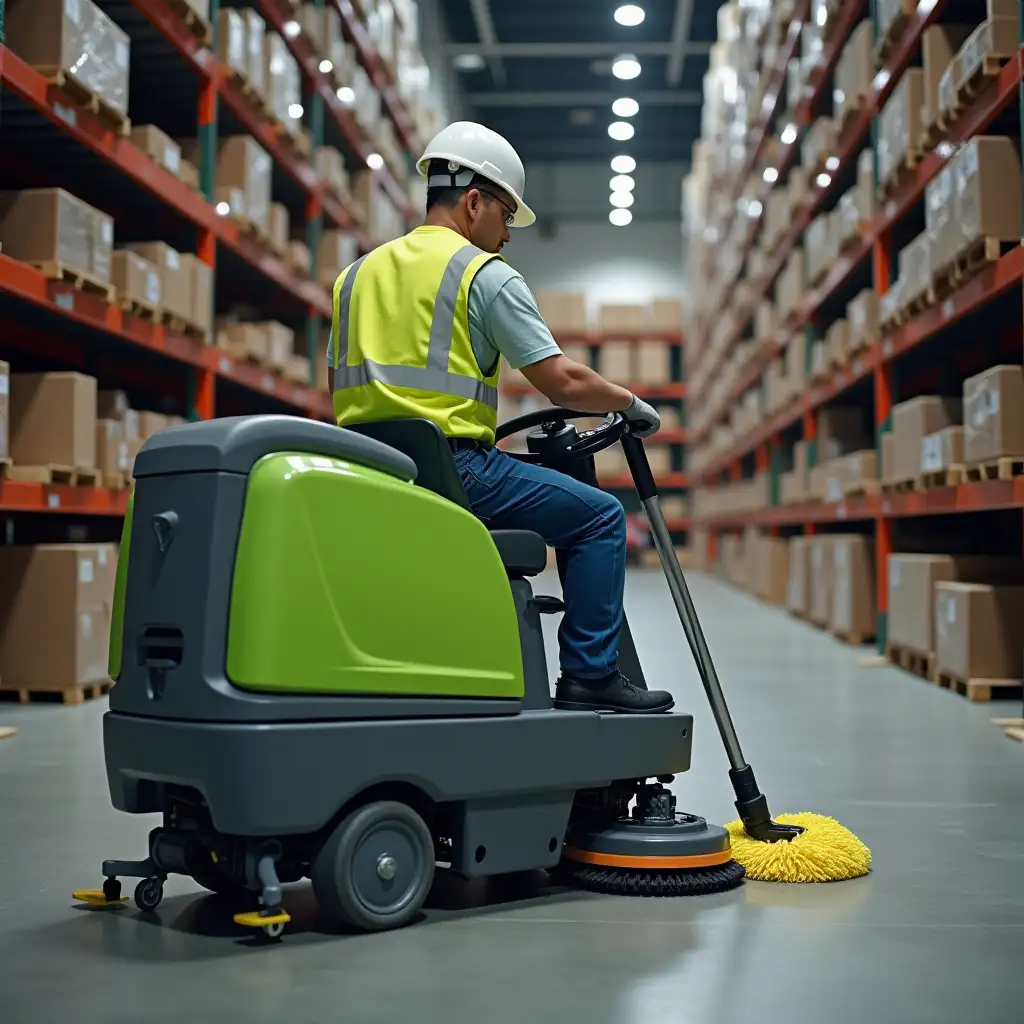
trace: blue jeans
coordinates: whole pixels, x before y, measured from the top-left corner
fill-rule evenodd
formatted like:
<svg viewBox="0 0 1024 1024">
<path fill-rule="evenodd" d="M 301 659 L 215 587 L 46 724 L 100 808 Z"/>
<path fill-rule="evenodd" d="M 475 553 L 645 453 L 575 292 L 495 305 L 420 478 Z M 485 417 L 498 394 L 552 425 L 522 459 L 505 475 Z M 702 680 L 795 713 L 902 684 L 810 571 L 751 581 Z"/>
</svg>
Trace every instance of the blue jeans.
<svg viewBox="0 0 1024 1024">
<path fill-rule="evenodd" d="M 616 497 L 549 468 L 520 462 L 497 448 L 486 451 L 467 448 L 455 451 L 455 461 L 473 511 L 489 529 L 521 529 L 536 532 L 555 550 L 566 610 L 558 634 L 562 672 L 577 678 L 594 679 L 606 676 L 616 669 L 623 614 L 626 544 L 626 520 L 623 506 Z"/>
</svg>

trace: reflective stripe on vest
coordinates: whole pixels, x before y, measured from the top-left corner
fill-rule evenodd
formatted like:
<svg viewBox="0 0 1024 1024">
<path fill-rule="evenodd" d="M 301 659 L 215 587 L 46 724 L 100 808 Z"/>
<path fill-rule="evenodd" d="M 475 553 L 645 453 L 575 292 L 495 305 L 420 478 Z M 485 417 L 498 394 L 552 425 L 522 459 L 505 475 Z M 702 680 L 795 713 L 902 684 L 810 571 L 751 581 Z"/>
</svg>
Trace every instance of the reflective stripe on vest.
<svg viewBox="0 0 1024 1024">
<path fill-rule="evenodd" d="M 337 367 L 334 372 L 335 390 L 360 386 L 373 382 L 392 387 L 404 387 L 450 395 L 478 402 L 497 410 L 498 390 L 484 381 L 465 375 L 452 373 L 448 369 L 455 324 L 455 312 L 462 279 L 469 264 L 483 251 L 468 243 L 451 257 L 444 270 L 433 309 L 426 366 L 420 367 L 403 364 L 384 364 L 368 359 L 353 365 L 347 365 L 351 299 L 355 278 L 366 256 L 362 256 L 352 264 L 341 285 L 338 310 Z"/>
</svg>

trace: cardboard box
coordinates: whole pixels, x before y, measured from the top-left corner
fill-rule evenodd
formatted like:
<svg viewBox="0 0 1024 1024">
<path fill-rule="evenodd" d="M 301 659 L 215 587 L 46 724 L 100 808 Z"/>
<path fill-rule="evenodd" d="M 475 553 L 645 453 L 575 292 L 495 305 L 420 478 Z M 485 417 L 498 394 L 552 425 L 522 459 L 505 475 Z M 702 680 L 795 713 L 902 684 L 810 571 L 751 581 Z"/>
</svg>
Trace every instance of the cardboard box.
<svg viewBox="0 0 1024 1024">
<path fill-rule="evenodd" d="M 132 469 L 132 461 L 129 455 L 129 446 L 125 436 L 123 421 L 111 419 L 98 419 L 96 427 L 96 467 L 102 474 L 130 474 Z"/>
<path fill-rule="evenodd" d="M 801 616 L 806 616 L 809 610 L 810 578 L 810 550 L 811 538 L 804 536 L 790 538 L 789 565 L 786 606 L 789 611 Z"/>
<path fill-rule="evenodd" d="M 266 98 L 267 94 L 266 66 L 264 60 L 264 43 L 266 32 L 266 22 L 252 7 L 241 10 L 244 26 L 245 67 L 249 83 L 259 96 Z"/>
<path fill-rule="evenodd" d="M 268 226 L 271 247 L 274 252 L 280 255 L 286 254 L 288 249 L 290 229 L 290 217 L 287 209 L 282 203 L 274 202 L 270 206 Z"/>
<path fill-rule="evenodd" d="M 212 269 L 195 255 L 190 253 L 181 254 L 182 268 L 187 280 L 190 296 L 190 312 L 187 320 L 191 325 L 209 332 L 213 317 L 213 276 Z"/>
<path fill-rule="evenodd" d="M 121 299 L 129 299 L 151 309 L 157 310 L 162 307 L 161 278 L 159 272 L 155 266 L 139 254 L 129 250 L 119 250 L 113 254 L 111 281 L 116 288 Z"/>
<path fill-rule="evenodd" d="M 156 268 L 159 274 L 163 308 L 169 314 L 191 323 L 192 306 L 189 277 L 179 252 L 163 242 L 144 242 L 127 245 L 126 249 L 141 256 Z"/>
<path fill-rule="evenodd" d="M 580 292 L 538 291 L 535 296 L 539 310 L 553 334 L 587 334 L 588 326 L 586 296 Z"/>
<path fill-rule="evenodd" d="M 877 153 L 879 183 L 883 185 L 900 173 L 903 160 L 911 148 L 916 146 L 920 128 L 920 113 L 924 98 L 924 85 L 923 68 L 908 67 L 899 78 L 879 117 Z"/>
<path fill-rule="evenodd" d="M 245 135 L 227 137 L 221 141 L 218 153 L 216 179 L 218 189 L 238 190 L 242 195 L 245 218 L 266 235 L 269 230 L 272 166 L 271 157 L 253 137 Z M 232 214 L 237 212 L 232 205 Z"/>
<path fill-rule="evenodd" d="M 598 365 L 598 372 L 609 381 L 622 385 L 628 385 L 634 382 L 633 359 L 633 343 L 626 341 L 605 340 L 599 348 L 597 353 Z"/>
<path fill-rule="evenodd" d="M 834 112 L 837 122 L 841 123 L 847 115 L 859 109 L 869 94 L 874 71 L 873 47 L 874 43 L 874 29 L 870 18 L 864 18 L 852 32 L 836 66 L 834 89 Z"/>
<path fill-rule="evenodd" d="M 952 249 L 950 254 L 954 257 L 973 247 L 980 239 L 989 238 L 1007 242 L 1019 242 L 1021 235 L 1022 202 L 1021 197 L 1022 180 L 1020 157 L 1014 142 L 1008 138 L 995 136 L 976 136 L 967 141 L 957 153 L 951 165 L 954 169 L 954 208 L 951 226 Z"/>
<path fill-rule="evenodd" d="M 849 324 L 849 352 L 853 355 L 869 347 L 878 337 L 878 320 L 879 306 L 877 293 L 871 287 L 861 291 L 847 306 L 847 320 Z"/>
<path fill-rule="evenodd" d="M 866 412 L 861 406 L 852 407 L 828 407 L 819 409 L 817 416 L 817 463 L 822 463 L 853 451 L 863 450 L 871 445 L 871 432 L 868 426 Z"/>
<path fill-rule="evenodd" d="M 1015 56 L 1019 47 L 1019 22 L 1018 11 L 1014 11 L 1010 17 L 991 17 L 976 27 L 959 49 L 959 66 L 957 72 L 956 87 L 959 91 L 979 72 L 986 57 L 993 56 L 1009 58 Z"/>
<path fill-rule="evenodd" d="M 294 353 L 295 343 L 295 332 L 281 323 L 275 322 L 267 322 L 260 325 L 266 333 L 266 359 L 269 364 L 284 369 L 288 364 Z M 307 381 L 309 376 L 307 371 L 306 375 Z"/>
<path fill-rule="evenodd" d="M 946 427 L 959 424 L 962 419 L 962 403 L 960 399 L 934 396 L 922 396 L 893 406 L 891 414 L 893 441 L 893 479 L 899 481 L 915 478 L 920 472 L 923 438 Z"/>
<path fill-rule="evenodd" d="M 309 277 L 311 273 L 312 262 L 310 251 L 303 241 L 290 241 L 287 246 L 286 261 L 289 267 L 300 276 Z M 324 269 L 321 265 L 320 272 L 321 281 L 325 280 Z M 329 284 L 332 288 L 338 274 L 335 274 L 335 278 Z"/>
<path fill-rule="evenodd" d="M 807 616 L 812 622 L 820 626 L 826 626 L 832 618 L 834 561 L 832 547 L 835 536 L 824 534 L 809 538 L 810 564 L 810 583 Z"/>
<path fill-rule="evenodd" d="M 752 583 L 755 594 L 764 600 L 776 605 L 781 605 L 786 602 L 790 570 L 790 542 L 784 538 L 764 536 L 756 539 L 754 553 L 754 570 Z"/>
<path fill-rule="evenodd" d="M 36 374 L 12 374 L 10 378 L 10 456 L 18 466 L 43 466 L 50 465 L 88 469 L 96 467 L 95 430 L 97 403 L 97 384 L 95 378 L 74 371 Z"/>
<path fill-rule="evenodd" d="M 954 24 L 930 25 L 922 35 L 921 47 L 923 68 L 923 101 L 921 109 L 921 129 L 928 129 L 938 118 L 940 113 L 939 100 L 939 83 L 943 74 L 951 64 L 960 47 L 970 34 L 972 26 Z"/>
<path fill-rule="evenodd" d="M 182 155 L 181 148 L 170 136 L 154 125 L 135 125 L 131 131 L 131 141 L 155 162 L 175 176 L 180 174 Z"/>
<path fill-rule="evenodd" d="M 140 411 L 138 415 L 139 419 L 139 430 L 141 439 L 145 441 L 159 433 L 168 427 L 169 423 L 168 418 L 165 414 L 151 411 Z"/>
<path fill-rule="evenodd" d="M 648 307 L 641 305 L 613 304 L 601 304 L 599 308 L 599 331 L 606 334 L 627 333 L 641 333 L 649 328 Z"/>
<path fill-rule="evenodd" d="M 225 325 L 218 337 L 218 344 L 223 337 L 224 345 L 236 359 L 251 359 L 256 362 L 267 363 L 269 355 L 269 336 L 264 324 L 250 323 L 234 323 Z"/>
<path fill-rule="evenodd" d="M 0 548 L 0 674 L 4 687 L 54 691 L 107 679 L 107 660 L 116 550 L 113 544 L 51 544 L 34 546 L 14 545 Z"/>
<path fill-rule="evenodd" d="M 1024 587 L 954 582 L 939 582 L 935 588 L 936 670 L 950 674 L 964 681 L 979 680 L 1020 680 L 1023 674 L 1020 624 L 1024 615 Z"/>
<path fill-rule="evenodd" d="M 266 89 L 265 96 L 270 111 L 276 120 L 284 125 L 294 134 L 300 125 L 289 113 L 289 106 L 301 102 L 301 78 L 298 64 L 284 39 L 275 32 L 266 32 L 264 39 L 263 54 Z"/>
<path fill-rule="evenodd" d="M 179 177 L 186 186 L 197 191 L 199 190 L 199 175 L 198 168 L 190 161 L 182 159 L 179 171 Z"/>
<path fill-rule="evenodd" d="M 9 413 L 10 377 L 9 364 L 0 359 L 0 459 L 9 458 Z"/>
<path fill-rule="evenodd" d="M 924 437 L 922 444 L 921 469 L 923 473 L 935 472 L 964 465 L 964 429 L 960 426 L 951 426 Z"/>
<path fill-rule="evenodd" d="M 1018 560 L 992 556 L 957 556 L 942 554 L 893 553 L 889 555 L 887 567 L 888 585 L 888 639 L 891 644 L 907 648 L 919 654 L 929 654 L 935 651 L 934 607 L 936 586 L 942 582 L 1024 583 L 1024 568 Z"/>
<path fill-rule="evenodd" d="M 931 266 L 933 274 L 945 269 L 954 259 L 961 234 L 954 217 L 955 156 L 926 186 L 925 197 L 925 223 L 928 236 Z"/>
<path fill-rule="evenodd" d="M 874 637 L 876 630 L 875 574 L 874 569 L 874 543 L 872 538 L 861 535 L 835 535 L 832 540 L 832 572 L 833 594 L 829 625 L 834 632 L 851 642 L 858 643 Z"/>
<path fill-rule="evenodd" d="M 674 299 L 655 299 L 651 302 L 649 318 L 649 326 L 652 331 L 671 333 L 680 332 L 682 328 L 683 309 L 681 301 Z"/>
<path fill-rule="evenodd" d="M 127 114 L 129 87 L 130 38 L 112 19 L 89 0 L 23 0 L 18 3 L 7 3 L 4 24 L 6 45 L 26 63 L 35 68 L 50 73 L 57 68 L 72 76 L 86 89 L 101 99 L 110 108 L 122 114 Z"/>
<path fill-rule="evenodd" d="M 218 14 L 217 43 L 217 52 L 220 59 L 233 71 L 247 81 L 249 77 L 249 69 L 245 20 L 242 11 L 233 8 L 221 7 Z"/>
<path fill-rule="evenodd" d="M 663 384 L 671 381 L 671 353 L 670 346 L 664 342 L 643 340 L 636 345 L 636 378 L 638 382 L 645 384 Z"/>
<path fill-rule="evenodd" d="M 892 431 L 888 429 L 881 436 L 880 450 L 881 454 L 880 465 L 880 479 L 883 483 L 887 483 L 895 479 L 894 466 L 894 439 Z"/>
<path fill-rule="evenodd" d="M 1024 454 L 1024 368 L 1017 365 L 998 365 L 965 380 L 963 387 L 964 429 L 964 460 L 967 465 L 1008 456 L 1018 457 Z"/>
<path fill-rule="evenodd" d="M 320 239 L 318 251 L 318 271 L 321 283 L 326 287 L 332 287 L 339 274 L 359 257 L 359 238 L 352 232 L 331 229 L 323 232 Z"/>
<path fill-rule="evenodd" d="M 93 251 L 94 209 L 62 189 L 32 189 L 18 192 L 0 192 L 0 242 L 4 255 L 29 263 L 58 262 L 73 270 L 93 274 Z"/>
</svg>

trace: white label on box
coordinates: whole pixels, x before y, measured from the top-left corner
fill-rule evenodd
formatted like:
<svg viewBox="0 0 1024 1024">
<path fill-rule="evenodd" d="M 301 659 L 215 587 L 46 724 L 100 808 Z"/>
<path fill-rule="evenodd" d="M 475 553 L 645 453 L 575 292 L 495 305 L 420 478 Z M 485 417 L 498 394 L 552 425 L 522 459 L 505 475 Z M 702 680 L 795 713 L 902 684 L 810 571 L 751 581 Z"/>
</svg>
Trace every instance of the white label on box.
<svg viewBox="0 0 1024 1024">
<path fill-rule="evenodd" d="M 166 264 L 169 269 L 176 271 L 180 269 L 180 254 L 175 250 L 167 247 L 166 252 Z"/>
<path fill-rule="evenodd" d="M 994 388 L 988 392 L 988 411 L 990 415 L 998 415 L 1000 408 L 1000 393 Z"/>
<path fill-rule="evenodd" d="M 79 0 L 65 0 L 64 8 L 67 18 L 76 25 L 80 25 L 80 5 Z"/>
<path fill-rule="evenodd" d="M 145 291 L 147 301 L 154 304 L 159 304 L 161 298 L 160 283 L 160 279 L 157 273 L 152 271 L 147 271 Z"/>
<path fill-rule="evenodd" d="M 100 228 L 101 239 L 104 244 L 112 244 L 113 238 L 113 225 L 111 220 L 104 218 L 101 222 L 101 230 Z"/>
<path fill-rule="evenodd" d="M 102 567 L 106 567 L 108 559 L 107 550 L 102 547 L 98 551 L 97 558 L 98 564 Z"/>
<path fill-rule="evenodd" d="M 128 45 L 122 40 L 117 40 L 115 44 L 115 61 L 118 67 L 123 68 L 128 68 Z"/>
<path fill-rule="evenodd" d="M 47 504 L 48 508 L 54 509 L 60 507 L 60 499 L 58 494 L 54 493 L 49 493 L 47 496 Z"/>
<path fill-rule="evenodd" d="M 74 295 L 70 292 L 62 292 L 55 295 L 54 300 L 55 305 L 59 308 L 70 311 L 74 309 Z"/>
<path fill-rule="evenodd" d="M 890 580 L 892 585 L 898 587 L 900 583 L 900 567 L 898 563 L 891 563 L 890 574 Z"/>
<path fill-rule="evenodd" d="M 79 582 L 83 584 L 88 584 L 93 582 L 94 576 L 94 569 L 92 560 L 88 558 L 80 558 L 78 565 L 78 570 Z"/>
<path fill-rule="evenodd" d="M 118 448 L 117 463 L 118 469 L 128 471 L 131 467 L 127 442 L 120 442 Z"/>
<path fill-rule="evenodd" d="M 925 436 L 922 441 L 921 470 L 927 472 L 938 470 L 942 468 L 942 454 L 941 437 L 937 434 Z"/>
<path fill-rule="evenodd" d="M 77 125 L 77 118 L 75 110 L 60 103 L 53 103 L 53 110 L 55 115 L 65 122 L 73 127 Z"/>
<path fill-rule="evenodd" d="M 9 378 L 7 374 L 0 375 L 0 396 L 6 396 L 9 392 Z"/>
<path fill-rule="evenodd" d="M 80 628 L 81 637 L 85 640 L 87 640 L 91 637 L 92 625 L 91 617 L 87 611 L 79 614 Z"/>
<path fill-rule="evenodd" d="M 164 147 L 163 159 L 163 163 L 166 169 L 173 173 L 177 173 L 180 169 L 180 151 L 177 146 L 169 146 Z"/>
<path fill-rule="evenodd" d="M 946 604 L 946 618 L 949 623 L 952 624 L 956 622 L 956 602 L 952 597 L 948 597 Z"/>
</svg>

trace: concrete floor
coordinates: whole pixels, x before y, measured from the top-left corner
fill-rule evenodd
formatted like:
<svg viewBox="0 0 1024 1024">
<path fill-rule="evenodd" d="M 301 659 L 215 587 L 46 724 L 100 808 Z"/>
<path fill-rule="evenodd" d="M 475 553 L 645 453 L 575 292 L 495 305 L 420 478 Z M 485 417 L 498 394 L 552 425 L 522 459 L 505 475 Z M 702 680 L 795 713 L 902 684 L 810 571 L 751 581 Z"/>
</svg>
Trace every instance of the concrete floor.
<svg viewBox="0 0 1024 1024">
<path fill-rule="evenodd" d="M 719 897 L 661 901 L 546 892 L 540 887 L 437 885 L 426 921 L 400 932 L 357 938 L 333 933 L 317 916 L 308 886 L 298 886 L 286 901 L 295 918 L 280 946 L 259 946 L 231 923 L 229 909 L 182 880 L 171 880 L 164 903 L 148 921 L 131 906 L 115 913 L 72 908 L 71 890 L 97 885 L 103 856 L 141 856 L 149 823 L 111 811 L 102 766 L 99 701 L 82 708 L 0 706 L 0 722 L 18 726 L 21 734 L 0 744 L 0 1019 L 16 1024 L 75 1021 L 81 1024 L 177 1024 L 183 1021 L 394 1024 L 400 1021 L 486 1024 L 752 1022 L 993 1022 L 1020 1019 L 1024 941 L 1024 747 L 1006 740 L 988 719 L 1009 709 L 975 705 L 890 669 L 858 668 L 858 653 L 707 578 L 693 577 L 694 594 L 748 755 L 776 811 L 816 810 L 837 816 L 873 847 L 873 875 L 833 886 L 804 887 L 751 883 Z M 637 572 L 629 578 L 629 608 L 651 682 L 673 688 L 679 708 L 695 710 L 694 769 L 676 786 L 686 806 L 720 822 L 734 817 L 724 758 L 660 574 Z"/>
</svg>

